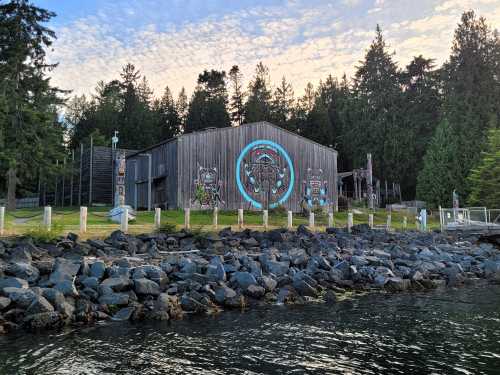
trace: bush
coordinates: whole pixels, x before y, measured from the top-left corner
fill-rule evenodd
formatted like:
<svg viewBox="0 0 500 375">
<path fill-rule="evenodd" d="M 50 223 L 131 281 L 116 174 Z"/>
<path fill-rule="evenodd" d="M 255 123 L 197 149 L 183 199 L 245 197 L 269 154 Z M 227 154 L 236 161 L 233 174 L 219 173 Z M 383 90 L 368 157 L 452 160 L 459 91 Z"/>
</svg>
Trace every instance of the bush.
<svg viewBox="0 0 500 375">
<path fill-rule="evenodd" d="M 48 231 L 45 227 L 41 225 L 36 228 L 30 230 L 26 233 L 25 237 L 31 238 L 35 243 L 54 243 L 58 241 L 62 235 L 63 230 L 63 226 L 60 224 L 53 224 L 51 227 L 51 231 Z"/>
</svg>

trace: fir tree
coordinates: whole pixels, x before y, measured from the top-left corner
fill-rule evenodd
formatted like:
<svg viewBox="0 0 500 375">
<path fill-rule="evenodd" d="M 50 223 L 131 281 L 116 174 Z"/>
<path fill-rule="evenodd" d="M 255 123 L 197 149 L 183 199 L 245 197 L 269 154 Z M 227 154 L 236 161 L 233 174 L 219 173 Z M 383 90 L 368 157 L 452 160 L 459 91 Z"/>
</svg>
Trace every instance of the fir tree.
<svg viewBox="0 0 500 375">
<path fill-rule="evenodd" d="M 283 75 L 280 85 L 275 89 L 274 94 L 272 100 L 271 110 L 271 114 L 272 122 L 281 127 L 290 130 L 290 121 L 292 117 L 294 108 L 294 92 L 291 84 L 287 82 L 285 77 Z"/>
<path fill-rule="evenodd" d="M 260 121 L 271 121 L 271 96 L 269 72 L 268 68 L 261 62 L 259 62 L 256 68 L 256 72 L 255 76 L 249 85 L 248 94 L 248 98 L 245 104 L 245 122 L 248 123 Z"/>
<path fill-rule="evenodd" d="M 243 90 L 242 81 L 243 77 L 238 66 L 234 65 L 231 69 L 229 73 L 229 77 L 232 93 L 229 106 L 230 110 L 231 119 L 234 125 L 237 126 L 241 125 L 243 123 L 244 115 L 244 104 L 245 94 Z"/>
</svg>

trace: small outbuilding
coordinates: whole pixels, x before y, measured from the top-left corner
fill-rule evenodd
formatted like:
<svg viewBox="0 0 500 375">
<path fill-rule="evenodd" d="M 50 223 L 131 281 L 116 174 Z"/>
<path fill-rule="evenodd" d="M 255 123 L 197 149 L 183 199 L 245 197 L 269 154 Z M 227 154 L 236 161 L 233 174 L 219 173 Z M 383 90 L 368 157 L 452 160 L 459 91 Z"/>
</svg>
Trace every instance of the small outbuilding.
<svg viewBox="0 0 500 375">
<path fill-rule="evenodd" d="M 212 128 L 197 132 L 184 134 L 127 156 L 126 163 L 126 203 L 137 209 L 150 209 L 155 206 L 170 209 L 184 208 L 203 209 L 217 207 L 230 210 L 241 208 L 248 209 L 258 209 L 282 207 L 296 212 L 306 209 L 338 209 L 337 178 L 337 151 L 267 122 L 259 122 L 224 128 Z"/>
</svg>

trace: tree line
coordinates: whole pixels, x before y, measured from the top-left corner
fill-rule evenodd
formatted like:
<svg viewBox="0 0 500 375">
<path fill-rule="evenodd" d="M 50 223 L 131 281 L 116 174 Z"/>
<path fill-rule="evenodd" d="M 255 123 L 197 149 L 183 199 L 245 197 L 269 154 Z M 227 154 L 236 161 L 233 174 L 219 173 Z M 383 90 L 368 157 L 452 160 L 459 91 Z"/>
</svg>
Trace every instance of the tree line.
<svg viewBox="0 0 500 375">
<path fill-rule="evenodd" d="M 146 77 L 131 63 L 124 66 L 117 79 L 109 82 L 98 82 L 94 94 L 74 97 L 65 103 L 63 116 L 57 115 L 63 93 L 51 85 L 47 74 L 50 69 L 44 61 L 45 53 L 55 35 L 42 25 L 55 14 L 35 7 L 25 0 L 16 0 L 0 7 L 10 17 L 0 20 L 0 37 L 20 49 L 12 52 L 0 49 L 0 76 L 6 84 L 0 95 L 0 141 L 4 146 L 0 152 L 0 168 L 8 183 L 0 188 L 10 191 L 18 185 L 29 189 L 37 173 L 43 169 L 45 177 L 53 172 L 54 159 L 92 138 L 95 144 L 108 145 L 115 130 L 119 130 L 120 148 L 140 149 L 183 133 L 196 131 L 211 127 L 229 127 L 257 121 L 268 121 L 339 151 L 339 170 L 349 170 L 364 166 L 368 151 L 373 155 L 375 176 L 383 181 L 400 181 L 404 198 L 411 199 L 417 197 L 434 205 L 451 203 L 451 192 L 455 189 L 476 204 L 484 202 L 476 187 L 484 181 L 481 174 L 500 183 L 499 173 L 486 173 L 484 159 L 493 153 L 500 115 L 500 42 L 497 32 L 491 29 L 484 18 L 477 17 L 473 11 L 464 12 L 455 31 L 450 58 L 439 68 L 431 57 L 416 56 L 403 68 L 398 65 L 378 25 L 374 38 L 351 78 L 345 75 L 339 79 L 329 76 L 315 84 L 308 83 L 302 95 L 297 97 L 290 82 L 284 77 L 276 84 L 272 84 L 268 68 L 262 63 L 258 64 L 247 86 L 238 65 L 234 65 L 228 71 L 206 70 L 199 74 L 194 92 L 188 97 L 184 88 L 175 96 L 167 85 L 160 98 L 155 97 Z M 24 35 L 13 35 L 5 30 L 19 28 L 20 19 L 31 22 Z M 32 77 L 24 83 L 29 87 L 24 91 L 16 83 L 16 74 L 26 77 Z M 33 97 L 31 87 L 38 87 L 43 98 Z M 37 130 L 45 135 L 32 140 L 28 134 Z M 491 202 L 500 207 L 500 200 Z M 30 159 L 33 154 L 38 155 L 36 160 Z"/>
</svg>

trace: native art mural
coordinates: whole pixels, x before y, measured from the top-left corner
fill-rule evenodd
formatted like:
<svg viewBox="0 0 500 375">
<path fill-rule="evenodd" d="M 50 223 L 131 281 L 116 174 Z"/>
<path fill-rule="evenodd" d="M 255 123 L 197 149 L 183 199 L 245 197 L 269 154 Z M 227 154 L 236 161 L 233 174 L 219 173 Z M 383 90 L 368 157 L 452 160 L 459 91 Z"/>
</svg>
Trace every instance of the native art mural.
<svg viewBox="0 0 500 375">
<path fill-rule="evenodd" d="M 115 163 L 115 207 L 122 206 L 125 204 L 125 177 L 126 163 L 125 152 L 119 151 L 116 156 Z"/>
<path fill-rule="evenodd" d="M 314 169 L 308 168 L 306 178 L 303 182 L 303 190 L 304 194 L 303 199 L 303 207 L 308 210 L 326 206 L 329 202 L 328 197 L 327 181 L 323 179 L 323 169 Z"/>
<path fill-rule="evenodd" d="M 274 142 L 267 140 L 258 140 L 249 144 L 243 149 L 238 158 L 237 163 L 236 176 L 238 188 L 244 199 L 256 208 L 273 208 L 284 203 L 289 197 L 293 189 L 294 179 L 294 173 L 293 164 L 288 154 L 282 146 Z"/>
<path fill-rule="evenodd" d="M 221 198 L 221 192 L 222 182 L 219 178 L 217 168 L 205 168 L 199 165 L 197 177 L 195 180 L 195 197 L 192 202 L 193 204 L 197 203 L 200 204 L 201 208 L 211 208 L 218 207 L 224 203 Z"/>
</svg>

